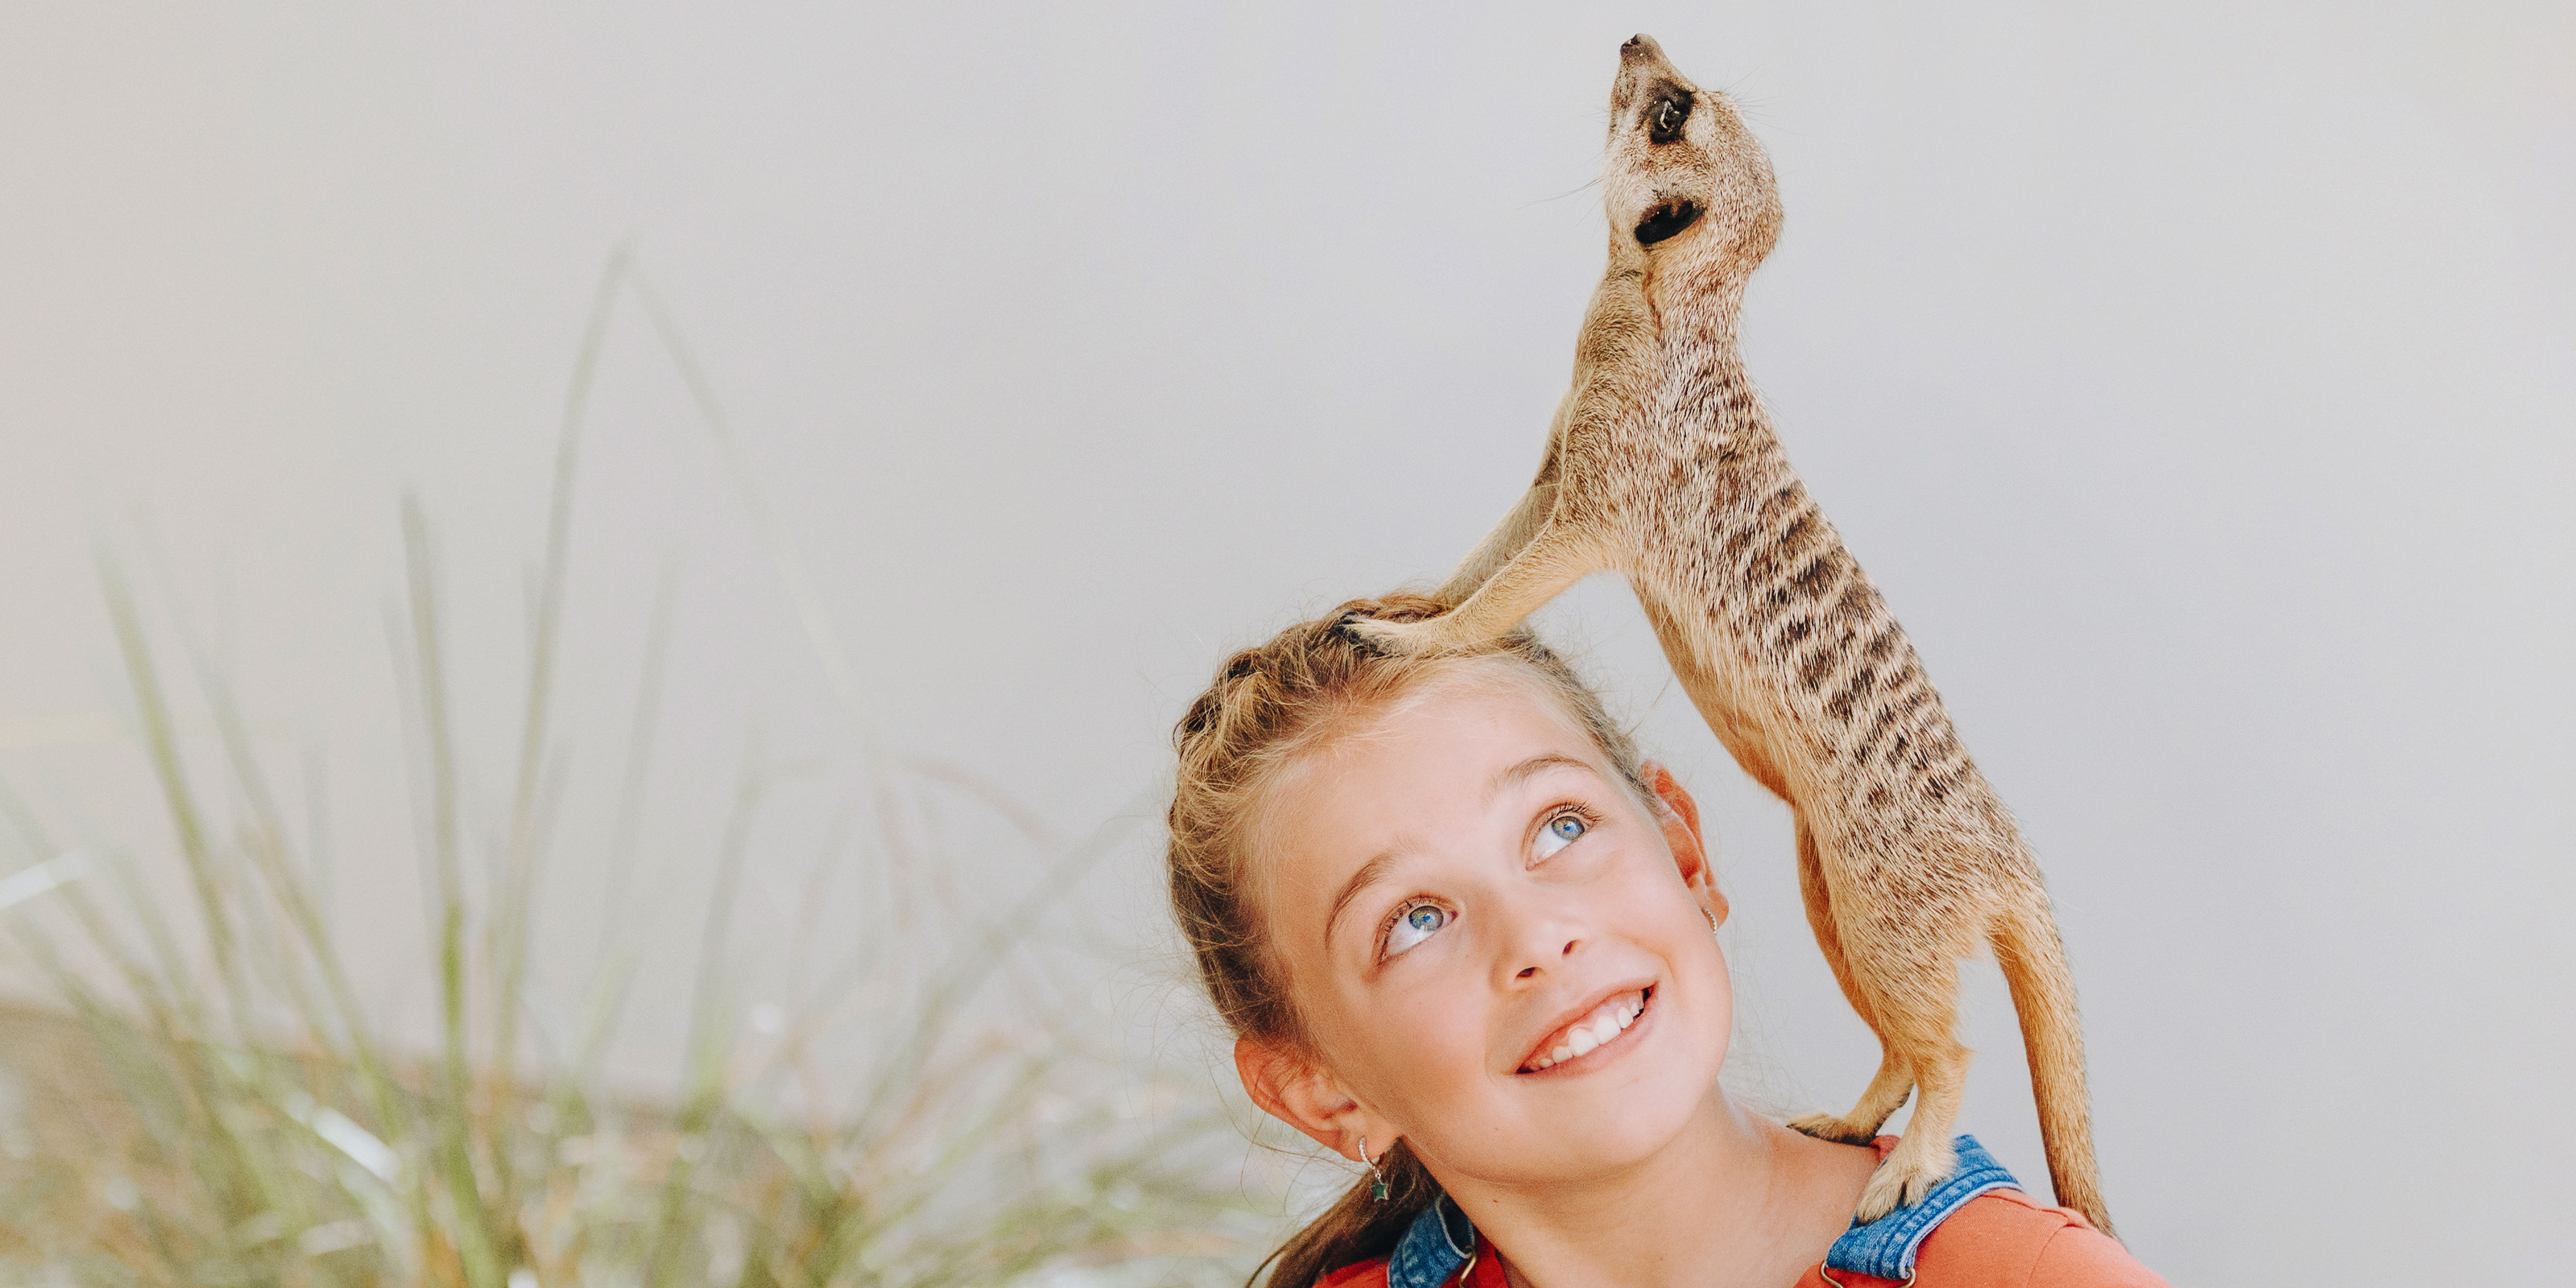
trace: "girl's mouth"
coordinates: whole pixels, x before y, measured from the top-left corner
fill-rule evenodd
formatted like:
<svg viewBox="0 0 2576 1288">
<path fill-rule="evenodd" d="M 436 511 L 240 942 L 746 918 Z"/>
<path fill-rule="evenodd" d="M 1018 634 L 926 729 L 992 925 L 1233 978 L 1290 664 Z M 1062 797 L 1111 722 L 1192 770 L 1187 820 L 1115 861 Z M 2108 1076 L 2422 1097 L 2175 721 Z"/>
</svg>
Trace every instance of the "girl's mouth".
<svg viewBox="0 0 2576 1288">
<path fill-rule="evenodd" d="M 1541 1041 L 1520 1067 L 1519 1073 L 1535 1073 L 1578 1060 L 1617 1040 L 1643 1014 L 1655 991 L 1652 985 L 1616 994 Z"/>
</svg>

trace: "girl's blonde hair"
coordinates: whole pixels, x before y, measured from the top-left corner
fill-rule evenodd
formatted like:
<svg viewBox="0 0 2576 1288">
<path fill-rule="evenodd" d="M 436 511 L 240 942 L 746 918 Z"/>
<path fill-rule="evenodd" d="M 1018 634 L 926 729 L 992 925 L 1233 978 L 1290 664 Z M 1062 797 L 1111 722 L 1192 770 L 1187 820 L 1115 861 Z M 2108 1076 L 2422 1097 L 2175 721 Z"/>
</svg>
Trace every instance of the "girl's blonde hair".
<svg viewBox="0 0 2576 1288">
<path fill-rule="evenodd" d="M 1567 664 L 1522 628 L 1476 648 L 1424 657 L 1398 657 L 1382 652 L 1346 628 L 1357 617 L 1407 622 L 1436 615 L 1447 606 L 1425 595 L 1399 593 L 1375 600 L 1357 600 L 1231 656 L 1174 731 L 1179 765 L 1169 817 L 1168 879 L 1172 905 L 1216 1008 L 1236 1035 L 1312 1051 L 1251 897 L 1250 862 L 1261 794 L 1278 770 L 1352 722 L 1422 690 L 1430 682 L 1474 665 L 1518 667 L 1562 706 L 1642 799 L 1650 797 L 1634 744 Z M 1331 1269 L 1390 1253 L 1403 1230 L 1441 1194 L 1437 1184 L 1400 1141 L 1376 1161 L 1391 1188 L 1387 1200 L 1375 1200 L 1365 1178 L 1272 1255 L 1270 1288 L 1308 1288 Z"/>
</svg>

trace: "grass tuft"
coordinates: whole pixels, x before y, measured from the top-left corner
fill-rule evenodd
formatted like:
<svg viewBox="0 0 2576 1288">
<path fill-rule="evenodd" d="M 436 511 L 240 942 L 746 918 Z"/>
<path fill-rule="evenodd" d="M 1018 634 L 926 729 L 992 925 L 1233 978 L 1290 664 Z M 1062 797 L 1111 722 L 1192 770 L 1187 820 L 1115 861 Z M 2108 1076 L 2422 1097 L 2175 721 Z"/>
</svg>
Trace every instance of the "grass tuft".
<svg viewBox="0 0 2576 1288">
<path fill-rule="evenodd" d="M 470 832 L 450 692 L 450 635 L 431 525 L 416 499 L 402 504 L 406 595 L 392 630 L 416 781 L 422 897 L 437 1023 L 429 1050 L 399 1048 L 353 986 L 332 921 L 316 772 L 308 772 L 300 835 L 271 790 L 223 670 L 190 631 L 164 560 L 167 631 L 156 637 L 124 563 L 100 543 L 97 567 L 131 702 L 132 734 L 147 756 L 187 880 L 179 908 L 166 908 L 111 844 L 63 845 L 26 801 L 0 781 L 0 831 L 23 857 L 0 870 L 0 933 L 49 1005 L 0 1010 L 0 1284 L 557 1287 L 566 1285 L 916 1285 L 1236 1280 L 1277 1235 L 1277 1202 L 1246 1195 L 1241 1108 L 1192 1075 L 1141 1065 L 1097 1016 L 1046 993 L 1047 915 L 1152 809 L 1141 799 L 1078 842 L 1060 843 L 1007 795 L 964 769 L 894 756 L 868 720 L 839 638 L 668 310 L 622 250 L 604 271 L 566 401 L 522 719 L 491 879 L 478 891 L 465 876 Z M 732 993 L 734 898 L 768 781 L 756 739 L 746 751 L 699 936 L 686 1040 L 666 1098 L 619 1094 L 600 1071 L 631 992 L 639 952 L 617 934 L 661 686 L 673 582 L 665 559 L 623 773 L 602 947 L 562 1049 L 534 1060 L 530 953 L 561 765 L 549 715 L 582 423 L 614 305 L 631 293 L 688 383 L 864 753 L 865 792 L 881 821 L 880 868 L 915 871 L 895 819 L 907 794 L 935 786 L 977 801 L 1027 840 L 1038 879 L 997 915 L 933 887 L 945 938 L 898 900 L 796 1010 L 747 1025 Z M 172 711 L 178 678 L 154 641 L 171 639 L 216 728 L 215 753 L 192 764 Z M 858 1015 L 868 1057 L 826 1068 L 813 1052 Z"/>
</svg>

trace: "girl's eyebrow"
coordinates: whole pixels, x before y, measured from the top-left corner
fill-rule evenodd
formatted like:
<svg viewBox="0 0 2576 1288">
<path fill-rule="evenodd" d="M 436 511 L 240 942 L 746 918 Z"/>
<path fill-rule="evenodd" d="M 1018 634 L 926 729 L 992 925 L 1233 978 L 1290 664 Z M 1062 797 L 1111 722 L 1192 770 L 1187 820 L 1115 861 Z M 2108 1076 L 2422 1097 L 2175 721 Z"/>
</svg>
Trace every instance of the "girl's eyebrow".
<svg viewBox="0 0 2576 1288">
<path fill-rule="evenodd" d="M 1327 950 L 1340 917 L 1347 907 L 1363 889 L 1380 881 L 1398 857 L 1396 850 L 1387 850 L 1376 855 L 1363 864 L 1341 888 L 1335 896 L 1323 935 Z"/>
<path fill-rule="evenodd" d="M 1597 777 L 1592 766 L 1578 759 L 1555 752 L 1544 752 L 1521 761 L 1499 772 L 1487 785 L 1486 796 L 1490 799 L 1534 776 L 1552 769 L 1571 769 Z"/>
</svg>

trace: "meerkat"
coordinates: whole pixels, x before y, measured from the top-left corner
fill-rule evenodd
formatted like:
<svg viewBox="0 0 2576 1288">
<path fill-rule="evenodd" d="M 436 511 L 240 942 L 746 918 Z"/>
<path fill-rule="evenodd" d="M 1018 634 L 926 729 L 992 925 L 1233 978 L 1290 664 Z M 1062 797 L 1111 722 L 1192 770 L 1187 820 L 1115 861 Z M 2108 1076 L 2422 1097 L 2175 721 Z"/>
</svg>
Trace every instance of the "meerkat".
<svg viewBox="0 0 2576 1288">
<path fill-rule="evenodd" d="M 1971 761 L 1902 629 L 1796 475 L 1743 368 L 1736 327 L 1748 277 L 1774 245 L 1782 216 L 1768 158 L 1725 97 L 1694 85 L 1642 34 L 1621 47 L 1604 183 L 1611 229 L 1608 269 L 1584 317 L 1573 382 L 1556 415 L 1534 485 L 1437 594 L 1452 610 L 1414 624 L 1355 620 L 1350 628 L 1395 652 L 1435 651 L 1497 636 L 1589 572 L 1614 570 L 1628 578 L 1691 700 L 1742 768 L 1793 809 L 1803 899 L 1812 929 L 1844 995 L 1883 1044 L 1880 1069 L 1848 1114 L 1803 1117 L 1789 1125 L 1820 1138 L 1866 1143 L 1913 1091 L 1921 1093 L 1909 1131 L 1863 1192 L 1856 1216 L 1867 1222 L 1920 1199 L 1956 1167 L 1951 1137 L 1971 1053 L 1955 1039 L 1958 962 L 1989 946 L 2006 977 L 2020 1021 L 2057 1201 L 2110 1232 L 2093 1154 L 2078 1009 L 2049 899 L 2013 818 Z"/>
</svg>

